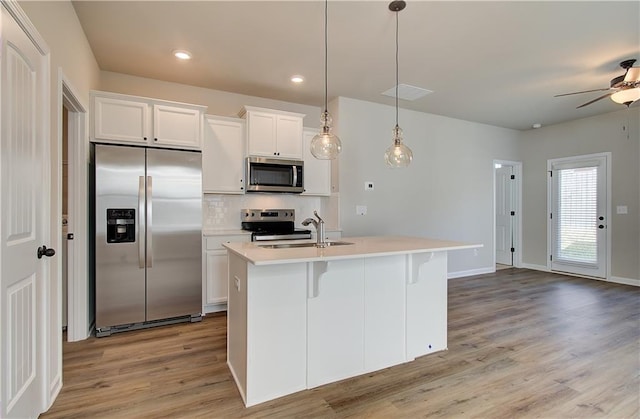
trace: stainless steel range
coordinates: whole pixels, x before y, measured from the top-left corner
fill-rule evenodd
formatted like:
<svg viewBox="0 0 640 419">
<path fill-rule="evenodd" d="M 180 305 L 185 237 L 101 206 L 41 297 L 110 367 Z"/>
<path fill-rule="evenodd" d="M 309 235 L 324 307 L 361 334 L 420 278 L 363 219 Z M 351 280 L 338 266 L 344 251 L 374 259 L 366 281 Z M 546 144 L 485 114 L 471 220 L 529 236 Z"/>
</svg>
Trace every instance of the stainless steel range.
<svg viewBox="0 0 640 419">
<path fill-rule="evenodd" d="M 243 230 L 252 231 L 251 240 L 254 241 L 283 240 L 306 239 L 311 239 L 311 230 L 299 229 L 295 228 L 295 209 L 241 209 L 241 226 Z"/>
</svg>

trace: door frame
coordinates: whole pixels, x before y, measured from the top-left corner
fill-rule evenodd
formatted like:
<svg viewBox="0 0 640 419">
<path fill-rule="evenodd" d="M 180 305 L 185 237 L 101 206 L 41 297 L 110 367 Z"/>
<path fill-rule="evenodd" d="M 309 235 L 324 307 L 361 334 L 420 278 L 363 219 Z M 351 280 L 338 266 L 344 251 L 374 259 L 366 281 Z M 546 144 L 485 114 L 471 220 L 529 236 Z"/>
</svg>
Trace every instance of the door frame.
<svg viewBox="0 0 640 419">
<path fill-rule="evenodd" d="M 612 178 L 611 174 L 612 170 L 611 164 L 612 160 L 612 152 L 598 153 L 557 158 L 547 160 L 547 259 L 546 263 L 547 271 L 552 272 L 559 272 L 557 271 L 552 271 L 552 265 L 551 256 L 553 252 L 553 223 L 549 215 L 553 212 L 553 189 L 552 180 L 549 174 L 552 170 L 553 164 L 598 158 L 604 158 L 606 167 L 606 181 L 605 218 L 607 227 L 605 233 L 606 237 L 605 256 L 605 277 L 603 278 L 589 276 L 572 273 L 562 272 L 564 274 L 582 277 L 592 278 L 610 281 L 611 275 L 611 242 L 612 206 L 611 202 Z"/>
<path fill-rule="evenodd" d="M 493 232 L 492 255 L 493 261 L 493 271 L 495 271 L 496 261 L 496 170 L 496 164 L 506 165 L 513 167 L 513 173 L 515 177 L 513 194 L 515 215 L 513 225 L 513 240 L 515 251 L 513 254 L 513 267 L 522 268 L 522 176 L 522 162 L 506 160 L 494 159 L 492 163 L 493 187 L 493 216 L 492 220 Z"/>
<path fill-rule="evenodd" d="M 88 235 L 88 203 L 87 198 L 88 188 L 87 167 L 89 160 L 87 141 L 88 124 L 87 111 L 88 107 L 83 102 L 61 68 L 58 69 L 57 116 L 59 122 L 57 137 L 58 160 L 57 164 L 58 172 L 57 194 L 61 194 L 62 188 L 62 120 L 63 106 L 68 109 L 68 159 L 69 163 L 68 206 L 69 220 L 68 231 L 74 234 L 74 241 L 68 241 L 69 250 L 68 259 L 68 277 L 67 300 L 68 304 L 67 327 L 67 341 L 85 340 L 91 333 L 89 310 Z M 62 248 L 62 227 L 60 222 L 62 215 L 62 207 L 60 199 L 56 214 L 52 214 L 52 225 L 57 225 L 58 248 Z M 57 272 L 60 281 L 62 276 L 61 265 Z"/>
</svg>

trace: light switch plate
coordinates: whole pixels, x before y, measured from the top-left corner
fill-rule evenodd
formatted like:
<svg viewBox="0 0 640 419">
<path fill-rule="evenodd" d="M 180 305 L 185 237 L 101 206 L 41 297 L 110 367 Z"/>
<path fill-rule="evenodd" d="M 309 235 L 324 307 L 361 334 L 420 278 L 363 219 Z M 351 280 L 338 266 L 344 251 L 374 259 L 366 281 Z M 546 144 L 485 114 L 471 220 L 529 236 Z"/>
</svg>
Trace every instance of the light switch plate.
<svg viewBox="0 0 640 419">
<path fill-rule="evenodd" d="M 361 205 L 357 205 L 356 208 L 356 213 L 357 215 L 361 215 L 363 216 L 367 214 L 367 206 Z"/>
<path fill-rule="evenodd" d="M 628 207 L 625 205 L 620 205 L 616 207 L 616 213 L 619 214 L 628 214 Z"/>
</svg>

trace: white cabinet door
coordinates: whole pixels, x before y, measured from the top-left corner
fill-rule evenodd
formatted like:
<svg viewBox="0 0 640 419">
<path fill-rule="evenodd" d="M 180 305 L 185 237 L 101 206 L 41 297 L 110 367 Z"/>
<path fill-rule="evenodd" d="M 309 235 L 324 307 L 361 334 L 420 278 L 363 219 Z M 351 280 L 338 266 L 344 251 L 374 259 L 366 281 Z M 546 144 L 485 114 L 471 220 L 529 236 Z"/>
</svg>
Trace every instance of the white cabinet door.
<svg viewBox="0 0 640 419">
<path fill-rule="evenodd" d="M 359 259 L 351 260 L 310 263 L 308 282 L 309 286 L 309 297 L 307 302 L 308 324 L 308 345 L 307 386 L 311 388 L 359 374 L 364 371 L 364 259 Z"/>
<path fill-rule="evenodd" d="M 406 288 L 407 296 L 407 361 L 419 356 L 446 349 L 447 345 L 447 252 L 432 252 L 409 255 L 408 274 L 409 283 Z"/>
<path fill-rule="evenodd" d="M 246 234 L 242 235 L 234 235 L 214 236 L 204 237 L 203 249 L 205 249 L 203 283 L 203 312 L 208 313 L 220 311 L 226 308 L 224 304 L 227 303 L 228 293 L 228 286 L 227 282 L 228 270 L 228 262 L 227 251 L 222 245 L 223 243 L 236 242 L 245 242 L 250 240 L 250 236 Z"/>
<path fill-rule="evenodd" d="M 405 300 L 406 296 L 406 255 L 389 256 L 365 259 L 364 271 L 365 275 L 364 294 L 365 298 L 364 305 L 365 310 L 364 319 L 364 366 L 365 372 L 374 371 L 404 362 L 406 354 L 405 320 L 406 308 Z"/>
<path fill-rule="evenodd" d="M 111 142 L 116 142 L 146 144 L 150 143 L 151 120 L 150 105 L 144 102 L 107 97 L 102 97 L 96 96 L 94 99 L 94 128 L 93 137 L 97 140 L 105 140 Z"/>
<path fill-rule="evenodd" d="M 165 147 L 200 150 L 202 145 L 202 130 L 203 120 L 202 116 L 206 107 L 158 100 L 147 98 L 104 92 L 92 92 L 93 116 L 92 120 L 93 126 L 91 140 L 110 143 L 141 144 L 159 147 Z"/>
<path fill-rule="evenodd" d="M 249 156 L 260 156 L 301 160 L 303 155 L 302 143 L 303 125 L 303 114 L 245 106 L 240 116 L 247 118 L 247 147 Z"/>
<path fill-rule="evenodd" d="M 277 119 L 276 115 L 264 112 L 255 111 L 247 112 L 247 133 L 249 154 L 255 156 L 277 157 L 277 148 L 276 135 Z"/>
<path fill-rule="evenodd" d="M 201 149 L 202 114 L 201 110 L 184 107 L 154 104 L 153 108 L 154 144 L 164 146 L 175 146 L 180 148 Z"/>
<path fill-rule="evenodd" d="M 202 181 L 204 193 L 240 194 L 244 193 L 244 131 L 245 121 L 235 118 L 230 118 L 207 116 L 205 127 L 205 134 L 202 159 L 203 163 Z"/>
<path fill-rule="evenodd" d="M 278 114 L 276 131 L 277 135 L 277 153 L 278 157 L 296 159 L 302 159 L 303 154 L 302 143 L 303 126 L 302 125 L 302 118 L 297 116 L 279 115 Z"/>
<path fill-rule="evenodd" d="M 225 251 L 206 252 L 206 264 L 207 274 L 205 304 L 210 304 L 227 303 L 227 298 L 228 290 L 226 278 L 227 274 L 227 255 Z"/>
<path fill-rule="evenodd" d="M 305 129 L 303 132 L 303 139 L 302 143 L 303 147 L 304 173 L 304 191 L 303 195 L 311 195 L 330 196 L 331 192 L 331 160 L 320 160 L 315 158 L 311 153 L 310 147 L 311 141 L 316 134 L 318 134 L 318 130 Z"/>
</svg>

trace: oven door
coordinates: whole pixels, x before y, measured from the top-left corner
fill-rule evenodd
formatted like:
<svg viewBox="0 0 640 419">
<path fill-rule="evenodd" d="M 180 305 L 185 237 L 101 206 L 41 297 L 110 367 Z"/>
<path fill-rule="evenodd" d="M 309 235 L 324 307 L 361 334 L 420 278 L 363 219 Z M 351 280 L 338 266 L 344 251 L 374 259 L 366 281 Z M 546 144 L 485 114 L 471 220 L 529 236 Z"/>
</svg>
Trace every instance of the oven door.
<svg viewBox="0 0 640 419">
<path fill-rule="evenodd" d="M 304 162 L 296 160 L 286 160 L 272 159 L 257 157 L 248 157 L 247 164 L 246 188 L 247 192 L 267 192 L 290 193 L 301 193 L 304 191 L 303 184 L 303 172 Z"/>
</svg>

